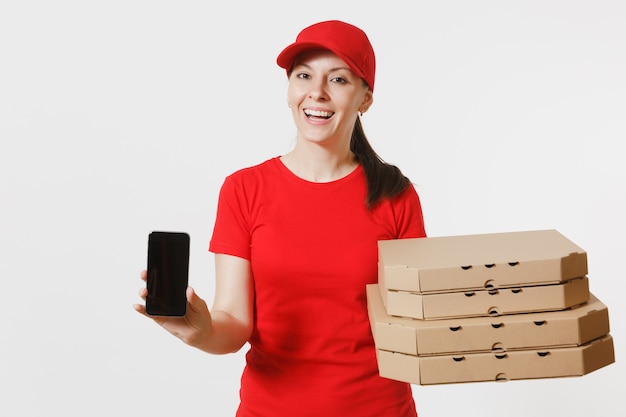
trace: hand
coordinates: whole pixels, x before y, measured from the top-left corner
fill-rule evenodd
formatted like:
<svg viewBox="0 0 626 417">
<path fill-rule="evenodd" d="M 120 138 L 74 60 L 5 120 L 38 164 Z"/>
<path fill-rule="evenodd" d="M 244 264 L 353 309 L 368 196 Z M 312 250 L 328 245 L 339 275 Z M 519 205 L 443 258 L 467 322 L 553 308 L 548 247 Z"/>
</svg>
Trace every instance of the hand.
<svg viewBox="0 0 626 417">
<path fill-rule="evenodd" d="M 133 307 L 139 313 L 151 319 L 170 333 L 177 337 L 190 346 L 199 347 L 209 338 L 212 332 L 212 324 L 211 315 L 205 301 L 196 294 L 192 287 L 188 287 L 186 291 L 187 303 L 187 311 L 185 316 L 179 317 L 157 316 L 151 316 L 146 313 L 145 304 L 134 304 Z M 140 297 L 145 301 L 147 294 L 147 288 L 143 287 L 139 292 Z M 147 271 L 143 270 L 140 275 L 144 283 L 147 279 Z"/>
</svg>

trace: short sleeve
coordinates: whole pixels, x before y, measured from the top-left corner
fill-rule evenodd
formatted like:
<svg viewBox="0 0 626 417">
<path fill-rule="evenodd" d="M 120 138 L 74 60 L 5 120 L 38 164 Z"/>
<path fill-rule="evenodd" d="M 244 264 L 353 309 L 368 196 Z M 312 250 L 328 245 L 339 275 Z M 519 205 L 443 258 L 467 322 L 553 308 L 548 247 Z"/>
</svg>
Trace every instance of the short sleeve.
<svg viewBox="0 0 626 417">
<path fill-rule="evenodd" d="M 250 243 L 251 239 L 249 221 L 249 211 L 246 199 L 245 188 L 240 178 L 231 175 L 225 179 L 220 190 L 215 223 L 208 250 L 214 253 L 226 254 L 236 256 L 250 260 Z"/>
<path fill-rule="evenodd" d="M 397 231 L 397 238 L 411 238 L 426 237 L 425 227 L 420 197 L 412 184 L 393 200 L 393 206 L 396 219 Z"/>
</svg>

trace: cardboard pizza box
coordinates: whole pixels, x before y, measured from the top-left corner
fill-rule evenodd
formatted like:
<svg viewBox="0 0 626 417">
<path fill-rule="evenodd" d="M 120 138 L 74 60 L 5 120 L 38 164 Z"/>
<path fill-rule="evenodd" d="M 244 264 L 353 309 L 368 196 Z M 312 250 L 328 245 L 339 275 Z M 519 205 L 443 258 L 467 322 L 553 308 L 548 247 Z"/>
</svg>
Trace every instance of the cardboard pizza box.
<svg viewBox="0 0 626 417">
<path fill-rule="evenodd" d="M 506 315 L 495 317 L 474 317 L 436 320 L 423 320 L 392 316 L 388 314 L 383 304 L 377 283 L 366 286 L 368 312 L 376 346 L 378 349 L 421 356 L 470 352 L 488 352 L 500 350 L 508 351 L 535 348 L 578 346 L 610 333 L 609 315 L 607 306 L 592 294 L 587 302 L 569 309 L 558 311 L 522 314 Z"/>
<path fill-rule="evenodd" d="M 613 340 L 610 334 L 581 346 L 571 347 L 524 350 L 509 352 L 477 353 L 456 355 L 424 356 L 416 356 L 376 349 L 380 376 L 414 384 L 425 385 L 472 382 L 500 381 L 547 378 L 582 376 L 615 362 Z"/>
<path fill-rule="evenodd" d="M 588 301 L 590 296 L 588 278 L 585 276 L 556 284 L 493 289 L 471 290 L 460 292 L 437 293 L 425 294 L 388 290 L 379 285 L 383 302 L 389 315 L 421 319 L 439 319 L 480 316 L 485 317 L 502 315 L 563 310 Z"/>
<path fill-rule="evenodd" d="M 581 248 L 556 230 L 533 230 L 527 231 L 468 235 L 384 240 L 378 242 L 379 260 L 379 281 L 386 289 L 419 293 L 445 292 L 453 290 L 464 290 L 498 288 L 559 283 L 587 275 L 587 253 Z"/>
</svg>

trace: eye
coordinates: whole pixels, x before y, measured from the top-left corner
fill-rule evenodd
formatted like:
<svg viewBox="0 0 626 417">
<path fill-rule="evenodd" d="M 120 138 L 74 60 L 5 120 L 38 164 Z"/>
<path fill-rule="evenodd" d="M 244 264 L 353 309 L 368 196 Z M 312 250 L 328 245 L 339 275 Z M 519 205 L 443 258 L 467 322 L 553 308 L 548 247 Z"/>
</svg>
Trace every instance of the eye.
<svg viewBox="0 0 626 417">
<path fill-rule="evenodd" d="M 311 76 L 307 73 L 303 72 L 298 72 L 300 73 L 296 73 L 296 78 L 303 79 L 309 79 L 310 77 Z"/>
<path fill-rule="evenodd" d="M 348 82 L 345 78 L 338 76 L 337 77 L 333 77 L 331 80 L 331 82 L 339 84 L 345 84 Z"/>
</svg>

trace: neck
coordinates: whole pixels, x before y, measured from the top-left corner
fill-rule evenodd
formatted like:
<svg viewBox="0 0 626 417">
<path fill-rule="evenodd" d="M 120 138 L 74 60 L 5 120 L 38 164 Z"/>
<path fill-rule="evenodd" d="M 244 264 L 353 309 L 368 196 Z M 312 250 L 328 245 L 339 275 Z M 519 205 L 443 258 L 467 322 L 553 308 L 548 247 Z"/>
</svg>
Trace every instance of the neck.
<svg viewBox="0 0 626 417">
<path fill-rule="evenodd" d="M 312 182 L 328 182 L 340 179 L 352 172 L 357 165 L 355 158 L 352 152 L 348 149 L 342 152 L 331 152 L 321 147 L 312 147 L 312 149 L 305 149 L 301 146 L 296 146 L 292 151 L 282 156 L 281 160 L 289 170 L 299 177 Z"/>
</svg>

